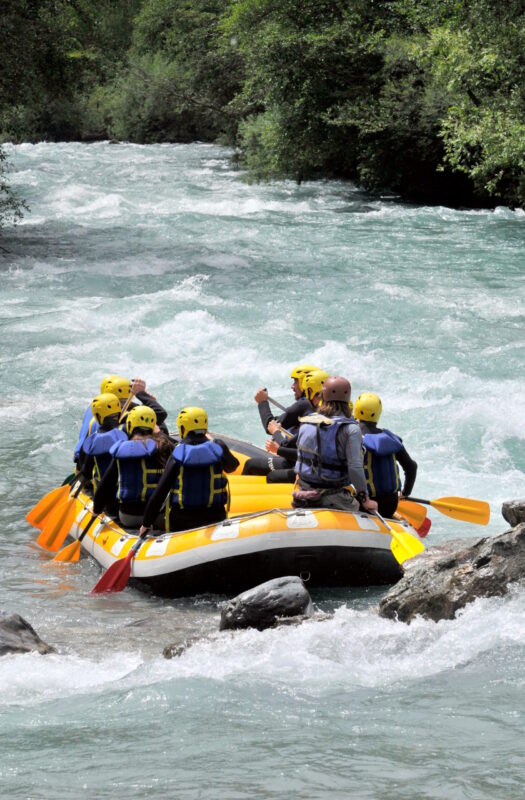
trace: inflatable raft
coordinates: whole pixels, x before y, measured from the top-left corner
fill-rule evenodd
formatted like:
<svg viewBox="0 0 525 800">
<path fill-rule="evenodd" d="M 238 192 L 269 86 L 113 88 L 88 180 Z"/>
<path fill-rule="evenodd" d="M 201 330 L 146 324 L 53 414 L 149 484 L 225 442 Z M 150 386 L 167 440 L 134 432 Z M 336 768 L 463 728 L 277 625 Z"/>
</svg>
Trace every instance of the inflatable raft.
<svg viewBox="0 0 525 800">
<path fill-rule="evenodd" d="M 273 578 L 290 575 L 299 575 L 309 587 L 346 587 L 390 584 L 401 578 L 403 560 L 417 538 L 415 530 L 404 520 L 383 521 L 366 513 L 318 509 L 291 509 L 292 484 L 267 484 L 264 477 L 237 475 L 229 476 L 231 502 L 228 518 L 220 523 L 179 532 L 154 532 L 143 541 L 131 561 L 131 581 L 161 596 L 174 597 L 207 593 L 234 594 Z M 92 517 L 92 497 L 84 493 L 74 493 L 64 503 L 67 521 L 66 528 L 59 522 L 50 524 L 52 540 L 58 528 L 73 539 L 106 570 L 126 557 L 138 540 L 137 530 L 127 530 L 108 516 Z M 265 452 L 237 440 L 228 439 L 228 443 L 241 460 Z M 44 528 L 47 549 L 56 550 L 59 545 L 50 541 Z M 59 520 L 63 518 L 60 509 L 57 513 Z"/>
<path fill-rule="evenodd" d="M 357 586 L 389 584 L 398 581 L 403 571 L 391 552 L 391 534 L 381 522 L 366 514 L 326 510 L 289 510 L 273 509 L 230 518 L 218 524 L 182 532 L 161 534 L 146 539 L 132 562 L 131 579 L 148 587 L 156 594 L 169 597 L 186 596 L 204 593 L 237 593 L 272 578 L 289 575 L 299 575 L 309 587 Z M 104 519 L 92 526 L 82 540 L 82 547 L 105 569 L 126 556 L 137 539 L 137 533 L 125 530 L 113 520 Z M 90 522 L 89 498 L 80 494 L 77 500 L 77 515 L 69 534 L 76 540 Z M 391 521 L 392 526 L 404 533 L 414 533 L 407 522 Z"/>
</svg>

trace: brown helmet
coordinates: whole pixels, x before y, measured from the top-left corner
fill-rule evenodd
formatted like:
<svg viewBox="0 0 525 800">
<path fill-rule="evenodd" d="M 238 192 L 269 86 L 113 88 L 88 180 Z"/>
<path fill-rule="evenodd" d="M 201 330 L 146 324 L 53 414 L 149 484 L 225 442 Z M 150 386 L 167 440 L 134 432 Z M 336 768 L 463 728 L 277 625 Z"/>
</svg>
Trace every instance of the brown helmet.
<svg viewBox="0 0 525 800">
<path fill-rule="evenodd" d="M 329 378 L 324 382 L 322 394 L 323 401 L 328 402 L 336 401 L 349 402 L 351 394 L 351 384 L 346 378 L 339 376 L 334 376 Z"/>
</svg>

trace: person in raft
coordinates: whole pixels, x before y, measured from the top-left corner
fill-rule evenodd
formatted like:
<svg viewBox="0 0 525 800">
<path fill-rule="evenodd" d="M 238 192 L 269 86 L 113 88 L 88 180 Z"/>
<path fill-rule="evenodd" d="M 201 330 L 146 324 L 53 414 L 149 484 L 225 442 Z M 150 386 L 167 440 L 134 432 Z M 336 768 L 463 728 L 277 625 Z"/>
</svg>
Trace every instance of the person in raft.
<svg viewBox="0 0 525 800">
<path fill-rule="evenodd" d="M 150 406 L 155 411 L 158 423 L 167 434 L 167 429 L 164 423 L 167 416 L 166 410 L 157 402 L 155 397 L 146 391 L 146 382 L 140 378 L 135 378 L 131 381 L 123 376 L 115 375 L 105 375 L 101 381 L 100 394 L 112 393 L 118 398 L 123 408 L 131 392 L 137 400 L 137 404 Z M 82 445 L 87 436 L 97 430 L 98 424 L 90 406 L 85 410 L 78 439 L 74 449 L 74 462 L 77 463 Z"/>
<path fill-rule="evenodd" d="M 364 467 L 368 494 L 377 501 L 379 512 L 386 517 L 392 517 L 396 510 L 400 497 L 408 497 L 413 489 L 417 473 L 417 463 L 410 457 L 403 444 L 402 439 L 387 429 L 382 429 L 377 426 L 382 410 L 381 399 L 377 394 L 366 392 L 357 397 L 354 413 L 363 435 Z M 404 483 L 402 491 L 398 463 L 402 467 L 404 474 Z"/>
<path fill-rule="evenodd" d="M 121 407 L 119 400 L 114 394 L 106 393 L 96 396 L 93 400 L 91 406 L 92 415 L 97 424 L 96 430 L 86 437 L 81 447 L 77 463 L 77 476 L 83 480 L 85 490 L 89 493 L 95 493 L 111 461 L 110 448 L 118 441 L 127 440 L 126 434 L 119 426 Z M 117 513 L 118 508 L 116 502 L 107 510 L 112 515 Z"/>
<path fill-rule="evenodd" d="M 110 448 L 111 461 L 94 495 L 93 510 L 96 515 L 106 511 L 110 514 L 116 497 L 118 503 L 118 518 L 126 528 L 139 528 L 142 522 L 147 502 L 157 486 L 173 448 L 173 444 L 163 432 L 157 430 L 155 411 L 147 406 L 136 406 L 128 413 L 126 421 L 127 438 L 115 442 Z"/>
<path fill-rule="evenodd" d="M 147 503 L 140 533 L 141 537 L 152 527 L 168 531 L 178 531 L 220 522 L 226 518 L 226 508 L 228 501 L 228 487 L 225 472 L 233 472 L 240 463 L 221 439 L 212 440 L 208 433 L 208 419 L 206 411 L 199 407 L 185 407 L 178 413 L 177 424 L 181 441 L 174 449 L 158 485 Z M 164 515 L 159 517 L 159 513 L 166 500 Z"/>
<path fill-rule="evenodd" d="M 272 438 L 266 441 L 266 449 L 269 454 L 268 462 L 267 483 L 293 483 L 295 479 L 295 464 L 297 460 L 297 444 L 298 432 L 291 437 L 283 437 L 283 441 L 279 442 Z M 303 378 L 302 383 L 305 395 L 314 410 L 318 407 L 322 399 L 322 390 L 325 381 L 330 377 L 328 373 L 322 370 L 307 373 Z M 282 432 L 283 428 L 279 426 L 278 432 Z M 281 464 L 286 461 L 285 467 Z"/>
<path fill-rule="evenodd" d="M 331 508 L 354 512 L 361 508 L 369 512 L 377 511 L 377 503 L 368 497 L 362 457 L 360 430 L 350 408 L 351 385 L 345 377 L 334 376 L 325 380 L 322 391 L 322 402 L 317 412 L 302 418 L 297 441 L 297 461 L 295 467 L 297 482 L 293 495 L 293 506 L 298 507 L 312 507 Z M 355 498 L 345 487 L 352 483 L 356 492 Z"/>
<path fill-rule="evenodd" d="M 257 403 L 262 425 L 266 432 L 275 437 L 278 444 L 283 444 L 285 437 L 279 434 L 279 430 L 283 428 L 293 434 L 297 433 L 299 424 L 298 420 L 300 416 L 310 413 L 313 409 L 312 405 L 305 395 L 303 384 L 304 377 L 310 372 L 319 371 L 317 367 L 304 364 L 295 367 L 290 374 L 295 402 L 291 405 L 276 419 L 272 414 L 268 398 L 268 391 L 262 388 L 258 389 L 254 398 Z M 244 465 L 242 475 L 267 475 L 274 470 L 286 469 L 290 466 L 283 457 L 270 457 L 268 458 L 254 457 L 247 460 Z"/>
</svg>

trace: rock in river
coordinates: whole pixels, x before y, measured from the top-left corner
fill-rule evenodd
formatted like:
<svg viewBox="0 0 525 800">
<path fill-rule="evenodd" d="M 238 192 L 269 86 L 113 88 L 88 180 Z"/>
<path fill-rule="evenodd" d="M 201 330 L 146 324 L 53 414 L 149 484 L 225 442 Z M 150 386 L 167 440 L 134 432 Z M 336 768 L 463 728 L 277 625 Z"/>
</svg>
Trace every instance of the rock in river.
<svg viewBox="0 0 525 800">
<path fill-rule="evenodd" d="M 35 651 L 44 654 L 56 652 L 55 648 L 42 641 L 29 623 L 17 614 L 9 615 L 0 611 L 0 656 L 12 653 L 24 653 Z"/>
<path fill-rule="evenodd" d="M 300 578 L 296 576 L 289 576 L 270 580 L 242 593 L 228 602 L 221 614 L 220 630 L 249 628 L 250 627 L 263 630 L 274 625 L 283 618 L 289 619 L 311 616 L 313 612 L 312 602 L 309 594 Z"/>
<path fill-rule="evenodd" d="M 382 598 L 379 607 L 380 616 L 397 619 L 408 623 L 417 615 L 436 621 L 443 619 L 453 619 L 457 611 L 479 597 L 502 596 L 507 593 L 509 584 L 525 578 L 525 522 L 497 536 L 485 537 L 475 541 L 451 542 L 444 548 L 432 548 L 406 564 L 405 576 Z"/>
<path fill-rule="evenodd" d="M 516 526 L 520 523 L 525 521 L 525 499 L 519 500 L 507 501 L 502 504 L 502 514 L 505 520 L 512 526 Z"/>
</svg>

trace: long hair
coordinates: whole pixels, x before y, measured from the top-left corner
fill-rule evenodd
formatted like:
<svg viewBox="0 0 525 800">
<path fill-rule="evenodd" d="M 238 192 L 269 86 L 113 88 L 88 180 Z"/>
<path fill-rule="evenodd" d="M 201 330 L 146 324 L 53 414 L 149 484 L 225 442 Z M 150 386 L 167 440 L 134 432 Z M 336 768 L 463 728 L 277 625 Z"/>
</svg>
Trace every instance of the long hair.
<svg viewBox="0 0 525 800">
<path fill-rule="evenodd" d="M 139 439 L 144 440 L 151 439 L 156 442 L 157 448 L 157 456 L 160 466 L 164 467 L 166 464 L 173 450 L 175 445 L 163 431 L 153 432 L 143 429 L 138 428 L 134 432 L 131 439 Z"/>
<path fill-rule="evenodd" d="M 316 411 L 328 417 L 337 416 L 344 416 L 350 418 L 353 416 L 348 402 L 344 401 L 323 401 Z"/>
</svg>

